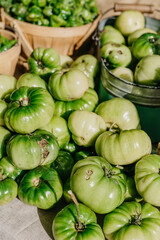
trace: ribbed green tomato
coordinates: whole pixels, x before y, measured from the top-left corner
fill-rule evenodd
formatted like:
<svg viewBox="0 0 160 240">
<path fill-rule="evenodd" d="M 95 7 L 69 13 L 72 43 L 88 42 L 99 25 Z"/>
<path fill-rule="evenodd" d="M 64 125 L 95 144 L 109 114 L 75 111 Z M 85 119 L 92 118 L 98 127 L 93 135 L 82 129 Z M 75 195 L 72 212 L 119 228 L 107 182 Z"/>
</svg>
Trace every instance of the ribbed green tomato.
<svg viewBox="0 0 160 240">
<path fill-rule="evenodd" d="M 7 103 L 3 100 L 0 99 L 0 126 L 5 126 L 4 121 L 4 114 L 7 109 Z"/>
<path fill-rule="evenodd" d="M 111 131 L 106 131 L 97 137 L 95 144 L 95 148 L 97 155 L 104 157 L 107 161 L 114 165 L 125 165 L 133 163 L 137 161 L 142 157 L 146 155 L 151 153 L 152 147 L 151 139 L 149 137 L 146 132 L 142 130 L 133 129 L 129 130 L 123 130 L 118 133 Z"/>
<path fill-rule="evenodd" d="M 40 129 L 42 129 L 46 130 L 52 133 L 57 139 L 60 149 L 62 149 L 65 145 L 69 143 L 70 139 L 70 133 L 68 127 L 67 122 L 64 118 L 59 116 L 53 115 L 53 116 L 49 123 Z"/>
<path fill-rule="evenodd" d="M 159 176 L 160 168 L 160 155 L 152 154 L 149 155 L 142 158 L 136 163 L 135 168 L 135 181 L 137 190 L 144 200 L 151 204 L 155 206 L 160 206 L 160 197 L 159 193 L 160 183 L 160 174 Z"/>
<path fill-rule="evenodd" d="M 158 85 L 160 81 L 160 56 L 155 54 L 153 55 L 147 56 L 142 58 L 138 63 L 136 66 L 134 74 L 135 83 L 147 85 Z"/>
<path fill-rule="evenodd" d="M 133 201 L 134 202 L 125 202 L 120 206 L 104 217 L 103 230 L 103 231 L 105 235 L 108 240 L 159 240 L 160 238 L 160 214 L 159 210 L 148 203 L 141 204 Z"/>
<path fill-rule="evenodd" d="M 78 200 L 90 208 L 95 212 L 100 214 L 104 214 L 110 212 L 118 206 L 125 200 L 126 186 L 126 176 L 123 171 L 116 167 L 111 166 L 104 158 L 97 156 L 91 156 L 78 161 L 73 167 L 70 178 L 70 186 L 72 190 L 76 196 Z"/>
<path fill-rule="evenodd" d="M 19 88 L 23 86 L 34 87 L 41 87 L 47 89 L 47 85 L 46 81 L 42 79 L 39 75 L 32 73 L 27 72 L 25 73 L 24 73 L 19 77 L 17 82 L 16 87 Z"/>
<path fill-rule="evenodd" d="M 12 135 L 10 131 L 6 128 L 2 126 L 0 126 L 0 159 L 6 155 L 6 145 L 8 141 Z"/>
<path fill-rule="evenodd" d="M 158 33 L 153 30 L 154 29 L 147 28 L 143 28 L 139 29 L 135 31 L 129 35 L 128 34 L 127 42 L 130 47 L 134 41 L 139 38 L 142 34 L 147 33 L 156 33 L 154 34 Z"/>
<path fill-rule="evenodd" d="M 14 165 L 21 169 L 26 170 L 32 169 L 40 165 L 45 165 L 49 164 L 54 161 L 57 157 L 59 152 L 59 147 L 58 142 L 55 136 L 51 133 L 45 130 L 36 130 L 35 132 L 31 134 L 25 135 L 18 134 L 13 136 L 8 142 L 6 146 L 6 149 L 7 153 L 11 160 Z"/>
<path fill-rule="evenodd" d="M 132 57 L 130 49 L 125 45 L 116 43 L 114 42 L 108 42 L 110 43 L 106 43 L 101 49 L 101 53 L 102 59 L 103 57 L 105 61 L 104 61 L 106 65 L 110 68 L 125 67 L 126 67 L 131 63 Z"/>
<path fill-rule="evenodd" d="M 5 74 L 0 74 L 0 99 L 3 99 L 6 95 L 11 93 L 16 87 L 17 80 L 14 76 L 10 76 Z"/>
<path fill-rule="evenodd" d="M 30 170 L 25 174 L 20 182 L 18 190 L 18 196 L 22 202 L 29 205 L 39 207 L 37 208 L 44 209 L 48 209 L 54 206 L 60 199 L 62 195 L 63 191 L 62 183 L 56 170 L 47 168 L 48 167 L 40 166 L 36 168 L 31 170 Z"/>
<path fill-rule="evenodd" d="M 90 88 L 89 88 L 87 92 L 79 99 L 72 101 L 66 101 L 68 102 L 60 101 L 56 101 L 55 104 L 55 111 L 54 113 L 55 115 L 65 117 L 63 118 L 67 119 L 71 112 L 77 110 L 85 110 L 93 112 L 92 111 L 94 110 L 98 103 L 98 95 L 94 89 Z"/>
<path fill-rule="evenodd" d="M 69 152 L 61 150 L 58 155 L 56 159 L 50 164 L 50 168 L 54 168 L 58 173 L 63 183 L 68 177 L 69 177 L 74 164 L 74 160 L 72 156 Z"/>
<path fill-rule="evenodd" d="M 105 122 L 102 117 L 97 114 L 96 113 L 82 110 L 77 110 L 73 112 L 72 112 L 69 117 L 68 120 L 68 125 L 69 129 L 72 134 L 72 138 L 77 145 L 87 147 L 93 146 L 97 137 L 103 132 L 106 130 L 106 126 Z"/>
<path fill-rule="evenodd" d="M 71 68 L 78 69 L 82 71 L 87 77 L 89 82 L 89 86 L 90 88 L 94 88 L 95 86 L 95 80 L 99 71 L 99 63 L 96 57 L 90 54 L 84 54 L 75 59 L 74 61 L 71 65 Z"/>
<path fill-rule="evenodd" d="M 71 203 L 65 207 L 59 212 L 58 213 L 54 219 L 52 226 L 52 230 L 53 234 L 55 240 L 105 240 L 104 235 L 101 228 L 97 223 L 97 220 L 96 215 L 94 212 L 84 205 L 80 203 L 79 205 L 80 223 L 79 225 L 78 220 L 75 203 Z"/>
<path fill-rule="evenodd" d="M 133 42 L 132 47 L 132 52 L 134 57 L 139 60 L 144 57 L 146 56 L 155 54 L 160 55 L 160 36 L 158 34 L 150 33 L 144 33 L 137 39 Z"/>
<path fill-rule="evenodd" d="M 13 179 L 9 178 L 5 178 L 5 179 L 0 181 L 0 206 L 6 204 L 10 202 L 17 197 L 18 187 L 18 185 Z"/>
<path fill-rule="evenodd" d="M 109 100 L 102 102 L 96 107 L 95 112 L 103 118 L 108 128 L 113 127 L 117 127 L 121 129 L 122 130 L 126 130 L 139 128 L 140 123 L 140 119 L 138 113 L 138 112 L 134 104 L 130 101 L 124 98 L 116 98 L 116 97 Z"/>
<path fill-rule="evenodd" d="M 101 47 L 105 45 L 105 44 L 109 42 L 113 42 L 113 41 L 119 44 L 125 44 L 125 39 L 124 37 L 119 30 L 110 25 L 106 25 L 101 33 L 100 37 Z"/>
<path fill-rule="evenodd" d="M 125 10 L 127 11 L 123 11 L 116 19 L 115 23 L 115 27 L 125 36 L 127 36 L 132 33 L 136 30 L 143 28 L 144 28 L 145 24 L 145 18 L 143 13 L 139 11 L 135 10 Z"/>
<path fill-rule="evenodd" d="M 48 80 L 49 77 L 52 73 L 61 68 L 60 63 L 60 57 L 58 53 L 55 49 L 51 48 L 47 48 L 45 49 L 41 47 L 37 47 L 39 48 L 35 48 L 31 54 L 28 59 L 29 72 L 34 73 L 40 76 L 46 80 Z"/>
<path fill-rule="evenodd" d="M 78 69 L 69 69 L 65 70 L 57 71 L 50 76 L 48 84 L 48 87 L 51 94 L 54 98 L 55 99 L 63 101 L 73 101 L 82 97 L 88 89 L 89 85 L 88 79 L 86 75 L 81 71 Z"/>
<path fill-rule="evenodd" d="M 7 127 L 11 131 L 24 134 L 33 132 L 37 129 L 42 127 L 48 123 L 51 119 L 53 115 L 55 107 L 53 98 L 47 90 L 43 88 L 38 87 L 34 87 L 30 88 L 26 86 L 24 86 L 14 91 L 13 91 L 10 97 L 11 102 L 9 104 L 4 116 L 4 120 Z"/>
</svg>

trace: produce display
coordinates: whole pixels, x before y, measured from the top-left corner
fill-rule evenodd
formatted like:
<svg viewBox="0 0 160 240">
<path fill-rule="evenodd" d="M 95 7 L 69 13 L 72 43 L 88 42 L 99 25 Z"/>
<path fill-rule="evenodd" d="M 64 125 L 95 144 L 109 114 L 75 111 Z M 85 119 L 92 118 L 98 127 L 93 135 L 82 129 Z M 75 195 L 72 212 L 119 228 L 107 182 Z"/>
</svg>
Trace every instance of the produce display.
<svg viewBox="0 0 160 240">
<path fill-rule="evenodd" d="M 104 28 L 100 33 L 100 47 L 101 55 L 107 68 L 117 77 L 137 84 L 151 86 L 158 86 L 160 82 L 160 73 L 159 75 L 160 63 L 159 59 L 160 51 L 160 38 L 159 34 L 152 29 L 146 27 L 145 22 L 145 16 L 141 12 L 134 10 L 123 11 L 119 16 L 118 15 L 115 19 L 113 26 L 105 24 Z"/>
<path fill-rule="evenodd" d="M 60 54 L 53 48 L 35 48 L 27 60 L 28 66 L 28 71 L 24 73 L 18 78 L 4 74 L 0 75 L 0 191 L 0 206 L 7 204 L 16 198 L 20 201 L 30 206 L 49 211 L 53 209 L 57 210 L 57 204 L 62 200 L 65 204 L 56 215 L 50 225 L 54 240 L 129 240 L 160 240 L 160 226 L 159 173 L 160 165 L 159 144 L 153 146 L 150 137 L 141 127 L 141 121 L 136 107 L 130 100 L 116 97 L 106 101 L 100 102 L 96 87 L 97 79 L 99 82 L 100 64 L 97 58 L 90 54 L 84 54 L 74 59 Z M 153 54 L 141 57 L 141 62 L 150 57 L 158 57 L 159 46 L 157 34 L 153 32 L 145 33 L 146 29 L 140 33 L 139 28 L 144 28 L 144 17 L 139 11 L 134 15 L 130 12 L 130 17 L 135 16 L 139 24 L 131 26 L 121 25 L 121 21 L 128 15 L 128 10 L 118 18 L 115 26 L 106 26 L 102 35 L 102 45 L 101 52 L 111 70 L 119 68 L 123 71 L 133 64 L 133 54 L 132 47 L 125 45 L 127 38 L 133 33 L 133 39 L 128 40 L 134 47 L 141 48 L 137 42 L 142 37 L 142 44 L 153 50 Z M 151 35 L 156 37 L 157 42 L 155 47 L 147 42 Z M 34 1 L 34 4 L 46 4 L 50 2 L 51 6 L 54 1 Z M 150 74 L 157 70 L 158 63 L 155 59 L 155 68 Z M 23 4 L 30 6 L 30 1 L 24 0 Z M 98 216 L 102 216 L 102 223 L 98 221 Z M 116 40 L 119 42 L 111 42 L 111 38 Z M 132 75 L 134 82 L 136 76 Z M 122 56 L 117 59 L 117 54 Z M 65 1 L 71 4 L 73 1 Z M 92 2 L 86 1 L 87 5 Z"/>
<path fill-rule="evenodd" d="M 58 2 L 55 0 L 0 0 L 0 6 L 4 8 L 7 13 L 13 17 L 19 20 L 42 26 L 61 27 L 72 27 L 84 25 L 93 21 L 97 17 L 99 12 L 96 0 L 89 0 L 85 1 L 79 0 L 59 0 Z"/>
</svg>

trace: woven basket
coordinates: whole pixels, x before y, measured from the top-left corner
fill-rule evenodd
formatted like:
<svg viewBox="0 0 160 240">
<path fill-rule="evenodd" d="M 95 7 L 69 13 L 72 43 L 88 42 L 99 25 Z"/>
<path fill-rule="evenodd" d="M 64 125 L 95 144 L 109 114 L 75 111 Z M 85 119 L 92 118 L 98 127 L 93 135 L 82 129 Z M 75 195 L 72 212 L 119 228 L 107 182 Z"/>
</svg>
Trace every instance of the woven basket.
<svg viewBox="0 0 160 240">
<path fill-rule="evenodd" d="M 13 47 L 4 52 L 0 53 L 0 74 L 14 75 L 17 63 L 18 63 L 19 56 L 21 51 L 21 45 L 20 40 L 17 33 L 11 28 L 9 28 L 5 27 L 4 23 L 0 23 L 0 32 L 1 36 L 3 36 L 7 38 L 8 40 L 17 39 L 18 41 Z"/>
<path fill-rule="evenodd" d="M 28 57 L 34 49 L 38 47 L 42 47 L 46 48 L 51 47 L 58 51 L 59 54 L 62 54 L 72 56 L 76 50 L 77 51 L 80 48 L 85 41 L 89 38 L 96 28 L 100 17 L 100 15 L 96 18 L 94 22 L 82 26 L 74 27 L 50 27 L 40 26 L 33 24 L 17 20 L 5 13 L 3 9 L 1 9 L 1 17 L 2 21 L 4 21 L 6 25 L 12 26 L 14 23 L 14 26 L 20 34 L 22 42 L 22 50 L 25 56 Z"/>
</svg>

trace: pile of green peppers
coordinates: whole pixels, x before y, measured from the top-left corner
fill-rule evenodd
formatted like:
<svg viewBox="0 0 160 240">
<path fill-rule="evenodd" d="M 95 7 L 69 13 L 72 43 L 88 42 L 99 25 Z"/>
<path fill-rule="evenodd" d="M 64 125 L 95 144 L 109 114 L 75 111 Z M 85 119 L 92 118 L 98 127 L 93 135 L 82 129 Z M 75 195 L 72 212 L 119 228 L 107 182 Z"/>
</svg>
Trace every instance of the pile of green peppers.
<svg viewBox="0 0 160 240">
<path fill-rule="evenodd" d="M 11 16 L 19 20 L 42 26 L 61 27 L 71 27 L 84 25 L 93 21 L 98 15 L 98 8 L 96 0 L 39 0 L 0 0 L 0 6 L 4 8 L 5 12 L 6 12 Z"/>
<path fill-rule="evenodd" d="M 0 53 L 8 50 L 12 47 L 17 43 L 17 40 L 16 39 L 10 40 L 9 40 L 3 36 L 0 35 Z"/>
</svg>

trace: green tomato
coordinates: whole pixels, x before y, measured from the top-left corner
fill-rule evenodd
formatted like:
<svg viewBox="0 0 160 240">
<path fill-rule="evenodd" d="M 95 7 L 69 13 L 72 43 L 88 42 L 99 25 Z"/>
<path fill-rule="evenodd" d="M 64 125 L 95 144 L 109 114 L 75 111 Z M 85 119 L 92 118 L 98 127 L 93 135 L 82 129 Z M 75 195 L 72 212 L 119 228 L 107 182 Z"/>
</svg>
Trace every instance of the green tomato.
<svg viewBox="0 0 160 240">
<path fill-rule="evenodd" d="M 73 58 L 67 55 L 60 54 L 60 64 L 62 69 L 66 69 L 70 68 L 70 67 L 73 62 Z"/>
<path fill-rule="evenodd" d="M 160 165 L 160 156 L 155 154 L 151 154 L 146 156 L 145 156 L 138 161 L 135 166 L 135 181 L 137 190 L 144 200 L 151 204 L 155 206 L 160 206 L 159 190 L 160 182 L 160 177 L 159 173 Z"/>
<path fill-rule="evenodd" d="M 0 163 L 0 180 L 2 180 L 8 177 L 8 178 L 12 178 L 13 180 L 17 181 L 18 178 L 22 175 L 23 171 L 15 166 L 15 164 L 14 166 L 8 156 L 4 156 L 6 157 L 1 158 Z"/>
<path fill-rule="evenodd" d="M 72 112 L 69 117 L 68 120 L 68 125 L 69 129 L 72 134 L 72 138 L 75 143 L 80 146 L 89 147 L 94 145 L 96 139 L 100 134 L 106 130 L 106 125 L 102 117 L 97 114 L 96 113 L 82 110 L 77 110 L 73 112 Z"/>
<path fill-rule="evenodd" d="M 150 55 L 152 56 L 147 56 L 141 59 L 136 66 L 134 75 L 135 83 L 141 84 L 144 85 L 158 85 L 160 81 L 160 56 L 158 55 Z"/>
<path fill-rule="evenodd" d="M 145 33 L 138 38 L 138 39 L 133 42 L 132 47 L 132 52 L 134 57 L 139 60 L 146 56 L 155 54 L 160 55 L 160 36 L 158 34 L 150 33 Z"/>
<path fill-rule="evenodd" d="M 118 206 L 125 200 L 126 184 L 126 176 L 123 171 L 118 168 L 111 166 L 104 158 L 97 156 L 91 156 L 78 161 L 73 167 L 70 178 L 70 185 L 71 189 L 75 194 L 78 200 L 87 206 L 95 212 L 100 214 L 104 214 L 110 212 Z"/>
<path fill-rule="evenodd" d="M 74 164 L 74 160 L 72 156 L 69 152 L 61 150 L 58 155 L 54 162 L 53 161 L 50 165 L 50 167 L 55 169 L 58 173 L 62 181 L 62 182 L 67 181 L 65 180 L 69 177 Z"/>
<path fill-rule="evenodd" d="M 42 166 L 37 167 L 37 168 L 30 170 L 25 174 L 20 182 L 18 192 L 18 196 L 20 200 L 26 204 L 33 206 L 35 206 L 41 209 L 48 209 L 54 206 L 60 199 L 62 195 L 63 191 L 62 184 L 58 174 L 55 169 L 50 169 L 46 167 Z"/>
<path fill-rule="evenodd" d="M 17 79 L 15 77 L 7 75 L 1 74 L 0 75 L 0 98 L 3 99 L 6 95 L 11 93 L 16 87 L 16 85 Z"/>
<path fill-rule="evenodd" d="M 12 135 L 10 131 L 6 128 L 2 126 L 0 126 L 0 159 L 6 155 L 6 145 Z"/>
<path fill-rule="evenodd" d="M 101 55 L 103 59 L 104 58 L 105 61 L 104 61 L 106 65 L 110 68 L 122 67 L 126 67 L 131 63 L 132 57 L 130 49 L 125 45 L 113 42 L 109 42 L 104 45 L 103 46 L 100 51 L 101 51 Z"/>
<path fill-rule="evenodd" d="M 18 184 L 12 179 L 10 178 L 5 178 L 4 180 L 0 181 L 0 206 L 6 204 L 10 202 L 17 197 L 18 188 Z"/>
<path fill-rule="evenodd" d="M 101 228 L 97 223 L 97 220 L 96 215 L 94 212 L 84 205 L 80 203 L 78 205 L 80 220 L 78 218 L 76 207 L 75 203 L 71 203 L 58 212 L 54 219 L 52 226 L 52 230 L 53 234 L 55 240 L 72 240 L 70 239 L 76 240 L 80 240 L 78 239 L 85 240 L 105 240 L 104 235 Z"/>
<path fill-rule="evenodd" d="M 128 45 L 131 46 L 134 41 L 139 38 L 142 34 L 147 33 L 154 33 L 154 34 L 158 33 L 153 30 L 149 28 L 141 28 L 143 29 L 139 29 L 135 31 L 128 36 L 127 41 Z"/>
<path fill-rule="evenodd" d="M 87 92 L 79 99 L 72 101 L 66 101 L 68 102 L 60 101 L 56 101 L 55 104 L 55 111 L 54 113 L 55 115 L 65 117 L 63 118 L 68 119 L 68 117 L 70 114 L 72 112 L 76 110 L 85 110 L 93 112 L 96 107 L 98 103 L 98 99 L 99 100 L 97 92 L 94 89 L 90 88 L 89 88 Z"/>
<path fill-rule="evenodd" d="M 134 82 L 133 73 L 131 69 L 129 68 L 123 67 L 120 67 L 116 68 L 110 71 L 117 77 L 123 79 L 130 82 Z"/>
<path fill-rule="evenodd" d="M 7 105 L 8 105 L 5 101 L 0 99 L 0 126 L 5 126 L 4 119 L 4 115 L 7 109 Z"/>
<path fill-rule="evenodd" d="M 109 42 L 113 42 L 113 41 L 119 44 L 125 44 L 125 39 L 124 37 L 119 30 L 110 25 L 106 25 L 100 35 L 100 39 L 101 47 L 105 45 L 105 44 Z"/>
<path fill-rule="evenodd" d="M 45 49 L 41 47 L 37 48 L 35 48 L 31 54 L 28 59 L 29 72 L 34 73 L 38 75 L 46 80 L 48 80 L 49 77 L 52 73 L 61 68 L 60 63 L 60 57 L 57 51 L 52 48 L 47 48 Z"/>
<path fill-rule="evenodd" d="M 66 144 L 63 148 L 63 150 L 64 150 L 74 155 L 76 152 L 80 150 L 80 146 L 77 145 L 74 141 L 70 141 L 70 142 Z"/>
<path fill-rule="evenodd" d="M 32 169 L 40 165 L 45 165 L 49 164 L 54 161 L 57 157 L 59 152 L 59 146 L 56 137 L 51 133 L 45 130 L 36 130 L 34 133 L 30 134 L 26 134 L 24 135 L 18 134 L 11 137 L 6 146 L 7 155 L 9 156 L 13 164 L 17 167 L 21 169 L 26 170 Z"/>
<path fill-rule="evenodd" d="M 160 235 L 160 214 L 159 210 L 148 203 L 141 204 L 137 202 L 131 201 L 133 202 L 125 202 L 120 206 L 104 217 L 103 230 L 105 237 L 109 240 L 144 240 L 153 240 L 157 239 L 158 240 Z"/>
<path fill-rule="evenodd" d="M 24 86 L 12 92 L 11 96 L 10 97 L 11 102 L 8 105 L 8 107 L 5 113 L 4 118 L 5 124 L 9 130 L 19 133 L 25 134 L 30 133 L 41 127 L 45 126 L 51 119 L 53 115 L 55 107 L 53 98 L 47 90 L 43 88 L 37 87 L 33 87 L 31 88 Z"/>
<path fill-rule="evenodd" d="M 74 161 L 76 162 L 83 159 L 88 157 L 91 156 L 96 155 L 95 152 L 94 147 L 92 148 L 87 148 L 86 150 L 86 148 L 75 152 L 74 157 Z"/>
<path fill-rule="evenodd" d="M 151 139 L 149 137 L 146 132 L 142 131 L 144 130 L 130 129 L 132 130 L 122 130 L 118 133 L 111 131 L 107 131 L 98 136 L 95 143 L 95 148 L 97 155 L 101 156 L 107 160 L 109 162 L 114 165 L 126 165 L 131 164 L 137 161 L 142 157 L 146 155 L 151 153 L 152 147 Z"/>
<path fill-rule="evenodd" d="M 41 87 L 47 89 L 47 84 L 39 75 L 32 73 L 23 73 L 19 78 L 17 82 L 16 87 L 19 88 L 23 86 L 34 87 Z"/>
<path fill-rule="evenodd" d="M 105 101 L 101 103 L 96 107 L 95 112 L 103 118 L 108 128 L 112 127 L 111 126 L 116 128 L 117 127 L 122 130 L 126 130 L 139 128 L 140 126 L 140 119 L 135 105 L 130 101 L 124 98 L 112 98 L 112 99 Z"/>
<path fill-rule="evenodd" d="M 125 10 L 127 11 L 123 11 L 116 19 L 115 23 L 115 27 L 125 36 L 127 36 L 132 33 L 136 30 L 140 29 L 145 27 L 145 19 L 144 15 L 140 11 L 134 10 Z"/>
<path fill-rule="evenodd" d="M 95 86 L 95 79 L 99 71 L 99 64 L 97 58 L 90 54 L 83 54 L 74 60 L 74 61 L 71 66 L 71 68 L 78 69 L 82 71 L 88 78 L 89 82 L 89 86 L 90 88 L 94 88 Z"/>
<path fill-rule="evenodd" d="M 88 79 L 84 73 L 78 69 L 69 69 L 65 70 L 57 71 L 50 76 L 48 84 L 48 87 L 51 94 L 54 98 L 55 99 L 63 101 L 72 101 L 76 100 L 80 98 L 87 92 L 89 85 Z"/>
<path fill-rule="evenodd" d="M 134 179 L 134 177 L 127 177 L 126 189 L 125 200 L 125 201 L 142 200 L 142 199 L 138 193 L 136 187 Z"/>
<path fill-rule="evenodd" d="M 54 115 L 53 116 L 49 123 L 40 129 L 43 129 L 48 131 L 52 133 L 57 139 L 60 149 L 62 149 L 65 145 L 69 143 L 70 139 L 70 133 L 68 127 L 67 121 L 62 117 Z"/>
</svg>

